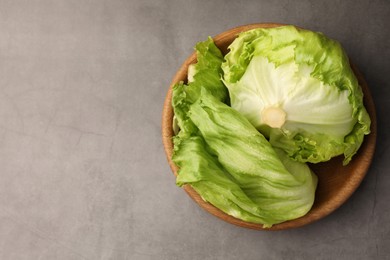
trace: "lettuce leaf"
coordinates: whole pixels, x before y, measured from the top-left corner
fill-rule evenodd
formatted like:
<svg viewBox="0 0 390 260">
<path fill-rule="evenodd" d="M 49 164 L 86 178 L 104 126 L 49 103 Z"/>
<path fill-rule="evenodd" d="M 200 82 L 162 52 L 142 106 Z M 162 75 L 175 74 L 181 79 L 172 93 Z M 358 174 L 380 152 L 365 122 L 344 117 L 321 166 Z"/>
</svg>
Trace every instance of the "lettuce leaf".
<svg viewBox="0 0 390 260">
<path fill-rule="evenodd" d="M 274 150 L 265 138 L 250 124 L 248 120 L 236 111 L 225 104 L 229 94 L 221 79 L 223 57 L 210 38 L 205 42 L 201 43 L 196 46 L 197 51 L 198 63 L 190 67 L 188 85 L 181 82 L 174 86 L 172 102 L 177 125 L 181 129 L 174 138 L 174 151 L 172 159 L 179 168 L 176 183 L 180 186 L 187 184 L 191 185 L 205 201 L 209 202 L 226 213 L 242 220 L 254 223 L 260 223 L 269 228 L 274 224 L 302 216 L 309 211 L 313 203 L 317 181 L 316 177 L 305 164 L 293 161 L 281 150 Z"/>
<path fill-rule="evenodd" d="M 206 41 L 198 43 L 195 48 L 197 55 L 197 63 L 190 65 L 189 72 L 189 80 L 188 85 L 181 81 L 173 86 L 172 105 L 174 112 L 174 129 L 180 129 L 179 135 L 191 135 L 196 134 L 197 129 L 188 117 L 187 114 L 190 105 L 198 99 L 202 87 L 211 92 L 211 94 L 223 102 L 228 98 L 228 92 L 226 87 L 221 80 L 222 74 L 222 70 L 221 66 L 224 59 L 221 52 L 214 43 L 210 36 Z"/>
</svg>

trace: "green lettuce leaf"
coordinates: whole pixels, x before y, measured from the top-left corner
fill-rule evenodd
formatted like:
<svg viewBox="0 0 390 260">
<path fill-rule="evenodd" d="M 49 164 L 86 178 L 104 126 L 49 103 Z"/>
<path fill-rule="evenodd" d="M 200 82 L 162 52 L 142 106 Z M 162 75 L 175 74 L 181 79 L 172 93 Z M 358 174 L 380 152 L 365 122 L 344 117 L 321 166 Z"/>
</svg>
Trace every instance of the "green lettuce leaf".
<svg viewBox="0 0 390 260">
<path fill-rule="evenodd" d="M 228 93 L 226 87 L 221 80 L 222 74 L 222 70 L 221 66 L 224 59 L 222 53 L 216 46 L 211 37 L 209 37 L 206 41 L 198 43 L 195 48 L 197 55 L 197 63 L 190 65 L 188 73 L 189 75 L 189 80 L 188 85 L 181 81 L 173 86 L 172 105 L 174 112 L 174 128 L 176 133 L 180 129 L 179 135 L 191 135 L 196 134 L 197 129 L 188 117 L 187 114 L 190 105 L 198 99 L 202 87 L 211 92 L 213 96 L 224 102 L 228 98 Z"/>
<path fill-rule="evenodd" d="M 206 91 L 202 91 L 200 98 L 190 106 L 189 116 L 202 135 L 185 139 L 178 137 L 174 139 L 176 148 L 173 160 L 180 168 L 177 179 L 178 185 L 191 184 L 204 200 L 208 201 L 228 214 L 246 221 L 257 223 L 262 223 L 266 227 L 305 215 L 313 205 L 317 179 L 306 164 L 293 161 L 281 150 L 272 148 L 268 141 L 256 130 L 246 118 L 230 107 L 216 99 Z"/>
<path fill-rule="evenodd" d="M 225 57 L 226 61 L 222 65 L 224 73 L 224 81 L 229 90 L 231 106 L 242 114 L 259 130 L 266 136 L 274 147 L 282 149 L 287 152 L 290 157 L 298 161 L 315 163 L 325 161 L 335 156 L 344 154 L 344 164 L 348 163 L 362 144 L 364 136 L 370 132 L 370 118 L 363 104 L 363 94 L 345 53 L 339 43 L 326 37 L 322 34 L 295 28 L 291 26 L 283 26 L 278 28 L 266 29 L 256 29 L 241 33 L 237 39 L 229 46 L 230 51 Z"/>
</svg>

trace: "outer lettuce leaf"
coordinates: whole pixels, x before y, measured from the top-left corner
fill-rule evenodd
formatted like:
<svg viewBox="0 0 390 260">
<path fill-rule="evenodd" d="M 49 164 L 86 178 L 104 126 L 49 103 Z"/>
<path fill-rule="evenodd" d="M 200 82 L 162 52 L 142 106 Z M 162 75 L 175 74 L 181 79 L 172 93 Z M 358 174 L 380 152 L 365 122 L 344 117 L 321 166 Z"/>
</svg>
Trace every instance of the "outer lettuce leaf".
<svg viewBox="0 0 390 260">
<path fill-rule="evenodd" d="M 180 135 L 189 135 L 196 134 L 197 130 L 187 115 L 188 110 L 190 105 L 198 99 L 202 87 L 207 89 L 209 91 L 217 98 L 222 101 L 226 100 L 228 96 L 227 90 L 221 79 L 222 70 L 221 65 L 223 61 L 223 57 L 221 52 L 216 46 L 210 37 L 206 41 L 198 43 L 195 48 L 197 53 L 197 63 L 190 66 L 189 73 L 189 77 L 190 79 L 188 84 L 184 84 L 183 82 L 178 83 L 173 86 L 172 104 L 174 111 L 175 118 L 174 119 L 174 129 L 180 128 Z"/>
<path fill-rule="evenodd" d="M 201 87 L 205 88 L 212 93 L 212 95 L 222 101 L 225 101 L 228 95 L 227 91 L 225 86 L 221 80 L 221 77 L 223 72 L 221 66 L 224 59 L 220 50 L 216 46 L 210 36 L 206 41 L 198 43 L 195 48 L 197 53 L 197 63 L 193 64 L 189 66 L 188 76 L 189 82 L 187 92 L 192 102 L 198 99 L 200 92 Z"/>
<path fill-rule="evenodd" d="M 361 89 L 350 67 L 348 59 L 340 44 L 318 33 L 298 29 L 292 26 L 285 26 L 271 29 L 255 29 L 241 34 L 230 46 L 230 52 L 225 56 L 226 60 L 222 65 L 224 73 L 224 81 L 229 90 L 231 105 L 246 117 L 252 124 L 269 138 L 272 145 L 286 151 L 290 157 L 298 161 L 315 163 L 328 160 L 332 157 L 342 154 L 345 156 L 344 164 L 348 163 L 359 148 L 365 135 L 370 132 L 370 120 L 368 114 L 363 105 Z M 287 115 L 286 122 L 281 128 L 271 128 L 264 123 L 261 116 L 261 111 L 268 107 L 277 107 L 283 109 Z"/>
<path fill-rule="evenodd" d="M 184 145 L 176 151 L 174 161 L 181 166 L 178 179 L 178 184 L 190 183 L 201 195 L 205 200 L 209 201 L 227 213 L 247 221 L 262 223 L 267 226 L 303 216 L 309 211 L 313 204 L 317 181 L 316 177 L 305 164 L 293 161 L 281 150 L 274 150 L 269 143 L 251 124 L 248 120 L 235 110 L 216 99 L 206 91 L 203 91 L 200 99 L 191 105 L 189 113 L 190 118 L 198 128 L 207 145 L 196 144 L 197 149 L 193 148 L 185 151 Z M 213 187 L 212 190 L 201 185 L 206 181 L 208 187 Z M 222 176 L 225 181 L 220 181 Z M 221 189 L 216 187 L 221 184 Z"/>
</svg>

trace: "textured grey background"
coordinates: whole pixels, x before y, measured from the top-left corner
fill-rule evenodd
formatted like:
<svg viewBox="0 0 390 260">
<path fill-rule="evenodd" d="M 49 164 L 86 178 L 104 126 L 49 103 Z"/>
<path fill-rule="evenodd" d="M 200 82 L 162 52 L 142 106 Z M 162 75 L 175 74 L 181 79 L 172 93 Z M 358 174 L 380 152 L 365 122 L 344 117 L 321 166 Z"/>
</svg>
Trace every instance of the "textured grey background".
<svg viewBox="0 0 390 260">
<path fill-rule="evenodd" d="M 390 259 L 390 204 L 389 147 L 390 75 L 389 27 L 390 7 L 389 1 L 204 1 L 153 1 L 131 0 L 62 1 L 0 0 L 0 259 L 309 259 Z M 160 135 L 160 122 L 163 100 L 173 75 L 197 42 L 236 26 L 255 22 L 271 22 L 290 23 L 322 32 L 340 41 L 366 77 L 377 106 L 379 133 L 375 159 L 363 183 L 347 203 L 325 219 L 299 229 L 280 232 L 262 232 L 244 229 L 222 222 L 201 209 L 177 186 L 165 158 Z"/>
</svg>

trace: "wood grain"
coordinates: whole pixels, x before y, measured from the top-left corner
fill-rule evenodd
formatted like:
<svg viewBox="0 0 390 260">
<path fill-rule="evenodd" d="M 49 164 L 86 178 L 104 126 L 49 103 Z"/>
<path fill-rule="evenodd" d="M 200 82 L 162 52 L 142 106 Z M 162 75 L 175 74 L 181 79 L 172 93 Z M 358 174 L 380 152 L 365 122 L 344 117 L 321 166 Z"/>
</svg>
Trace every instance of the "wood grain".
<svg viewBox="0 0 390 260">
<path fill-rule="evenodd" d="M 376 139 L 377 132 L 375 107 L 368 86 L 362 75 L 353 64 L 351 66 L 362 88 L 364 96 L 364 104 L 371 118 L 371 133 L 365 137 L 363 144 L 351 162 L 346 166 L 342 166 L 342 158 L 338 157 L 324 163 L 316 164 L 310 164 L 310 168 L 315 172 L 319 180 L 314 204 L 311 210 L 303 217 L 274 225 L 270 228 L 264 229 L 261 224 L 256 224 L 243 221 L 228 215 L 218 209 L 209 203 L 205 202 L 195 190 L 190 185 L 185 185 L 184 189 L 191 198 L 204 209 L 215 216 L 225 221 L 242 227 L 260 230 L 281 230 L 300 227 L 318 220 L 328 215 L 338 208 L 350 197 L 360 184 L 369 168 L 375 151 Z M 172 137 L 173 135 L 172 123 L 173 117 L 173 110 L 171 105 L 172 95 L 172 86 L 179 81 L 186 81 L 188 66 L 196 61 L 196 53 L 193 54 L 187 58 L 174 77 L 167 93 L 163 108 L 162 121 L 162 135 L 163 143 L 167 159 L 174 175 L 177 176 L 177 167 L 171 160 L 173 149 Z M 269 28 L 281 26 L 284 24 L 266 23 L 261 24 L 253 24 L 237 27 L 222 33 L 213 38 L 216 44 L 225 55 L 227 52 L 227 48 L 230 44 L 237 36 L 241 32 L 256 28 Z"/>
</svg>

